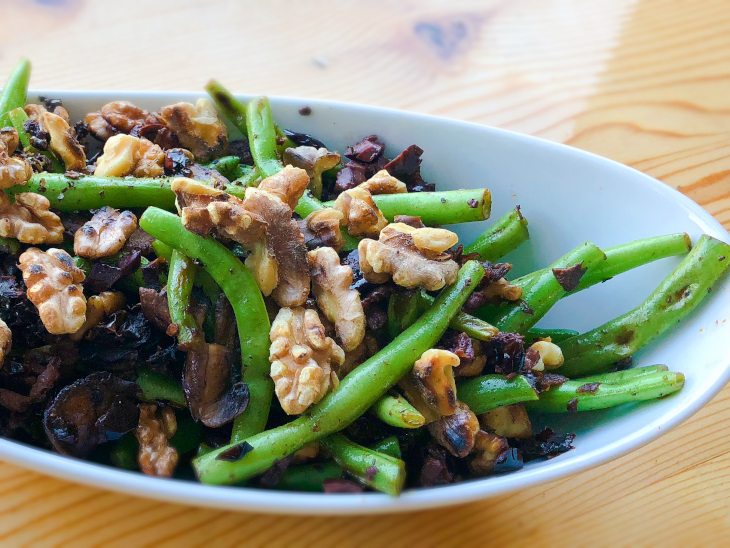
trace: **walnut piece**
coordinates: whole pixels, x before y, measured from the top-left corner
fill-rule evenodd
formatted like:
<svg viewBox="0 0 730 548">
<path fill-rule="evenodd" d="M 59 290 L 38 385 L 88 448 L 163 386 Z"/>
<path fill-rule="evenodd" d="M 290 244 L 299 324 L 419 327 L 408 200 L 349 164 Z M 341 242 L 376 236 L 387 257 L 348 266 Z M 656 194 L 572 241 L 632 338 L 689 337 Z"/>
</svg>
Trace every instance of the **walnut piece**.
<svg viewBox="0 0 730 548">
<path fill-rule="evenodd" d="M 347 227 L 350 235 L 360 235 L 376 237 L 380 232 L 388 223 L 382 213 L 373 200 L 371 193 L 364 188 L 357 187 L 342 192 L 334 202 L 333 207 L 343 214 L 342 224 Z"/>
<path fill-rule="evenodd" d="M 74 238 L 74 254 L 84 257 L 94 259 L 111 256 L 121 250 L 126 241 L 137 228 L 137 217 L 130 211 L 121 211 L 105 206 L 95 212 L 92 218 L 76 231 Z"/>
<path fill-rule="evenodd" d="M 537 351 L 540 356 L 540 358 L 537 363 L 532 368 L 532 370 L 541 371 L 559 368 L 564 362 L 564 357 L 561 348 L 549 340 L 541 340 L 534 343 L 530 346 L 530 349 Z"/>
<path fill-rule="evenodd" d="M 10 329 L 2 318 L 0 318 L 0 368 L 4 362 L 5 357 L 8 355 L 12 347 L 12 333 Z"/>
<path fill-rule="evenodd" d="M 407 193 L 407 188 L 406 184 L 391 175 L 387 170 L 383 169 L 375 174 L 369 179 L 357 186 L 366 190 L 373 195 Z"/>
<path fill-rule="evenodd" d="M 301 146 L 293 148 L 291 147 L 285 150 L 283 156 L 284 164 L 304 169 L 309 177 L 309 187 L 315 196 L 321 196 L 322 190 L 322 173 L 337 166 L 340 162 L 340 155 L 336 152 L 332 152 L 323 147 L 319 148 L 308 146 Z"/>
<path fill-rule="evenodd" d="M 179 457 L 176 449 L 170 445 L 169 441 L 177 430 L 177 425 L 174 410 L 168 406 L 160 408 L 155 404 L 139 404 L 140 413 L 139 420 L 135 435 L 139 443 L 138 462 L 140 469 L 144 474 L 161 477 L 171 477 L 177 465 Z"/>
<path fill-rule="evenodd" d="M 18 132 L 13 128 L 2 128 L 0 131 L 0 189 L 4 189 L 25 183 L 29 180 L 33 173 L 32 167 L 25 159 L 12 156 L 19 144 Z"/>
<path fill-rule="evenodd" d="M 457 355 L 447 350 L 437 349 L 430 349 L 423 353 L 420 359 L 415 362 L 412 374 L 413 383 L 418 389 L 426 404 L 442 416 L 453 415 L 456 411 L 457 402 L 456 395 L 456 387 L 453 372 L 453 368 L 459 365 L 460 361 Z"/>
<path fill-rule="evenodd" d="M 101 320 L 122 309 L 125 305 L 126 301 L 124 295 L 120 292 L 106 291 L 88 298 L 84 323 L 76 332 L 71 334 L 69 338 L 74 341 L 80 341 L 88 330 L 98 324 Z"/>
<path fill-rule="evenodd" d="M 231 195 L 189 178 L 175 178 L 170 187 L 176 194 L 176 205 L 181 216 L 181 220 L 186 229 L 200 236 L 205 236 L 213 233 L 220 237 L 227 238 L 245 245 L 261 239 L 264 235 L 265 225 L 263 221 L 245 209 L 243 201 Z"/>
<path fill-rule="evenodd" d="M 323 247 L 309 252 L 310 270 L 312 281 L 312 289 L 319 308 L 330 321 L 334 323 L 336 333 L 342 347 L 346 351 L 352 351 L 360 345 L 365 335 L 365 317 L 359 293 L 354 289 L 350 289 L 353 279 L 353 272 L 351 266 L 341 265 L 339 257 L 336 251 L 328 247 Z"/>
<path fill-rule="evenodd" d="M 485 430 L 498 436 L 507 438 L 526 439 L 532 437 L 533 433 L 531 422 L 523 404 L 515 404 L 498 407 L 479 416 L 480 423 Z"/>
<path fill-rule="evenodd" d="M 469 463 L 469 467 L 472 472 L 477 475 L 484 476 L 493 472 L 497 459 L 510 448 L 506 439 L 497 435 L 483 431 L 479 431 L 476 435 L 474 447 L 474 456 Z"/>
<path fill-rule="evenodd" d="M 458 237 L 454 233 L 444 229 L 430 228 L 415 228 L 402 223 L 392 223 L 381 231 L 379 240 L 363 239 L 358 246 L 360 261 L 360 267 L 366 279 L 372 283 L 384 283 L 391 277 L 396 284 L 411 289 L 419 287 L 432 291 L 440 289 L 455 282 L 459 269 L 458 265 L 445 250 L 457 243 Z"/>
<path fill-rule="evenodd" d="M 344 362 L 344 352 L 331 338 L 325 336 L 325 330 L 315 310 L 296 308 L 281 308 L 271 326 L 270 339 L 272 343 L 270 348 L 271 376 L 275 384 L 275 391 L 283 410 L 288 414 L 301 414 L 311 405 L 320 401 L 330 387 L 332 367 L 337 367 Z"/>
<path fill-rule="evenodd" d="M 50 203 L 48 199 L 40 194 L 30 193 L 15 194 L 15 203 L 10 203 L 9 197 L 3 193 L 0 193 L 0 236 L 18 239 L 21 243 L 36 244 L 58 244 L 62 242 L 64 230 L 61 220 L 56 214 L 50 211 Z"/>
<path fill-rule="evenodd" d="M 457 402 L 455 414 L 445 416 L 436 421 L 428 424 L 429 431 L 437 442 L 444 447 L 453 455 L 460 458 L 464 457 L 470 453 L 474 447 L 477 433 L 479 430 L 479 422 L 475 414 L 471 411 L 467 405 L 461 402 Z"/>
<path fill-rule="evenodd" d="M 287 166 L 274 175 L 266 178 L 261 181 L 257 188 L 268 192 L 276 196 L 293 210 L 296 206 L 306 190 L 309 182 L 309 179 L 306 171 L 297 167 Z"/>
<path fill-rule="evenodd" d="M 86 299 L 79 284 L 85 279 L 83 271 L 76 266 L 71 256 L 63 250 L 52 248 L 44 252 L 37 248 L 29 248 L 19 258 L 20 266 L 27 289 L 27 297 L 37 308 L 43 324 L 51 334 L 67 334 L 74 333 L 80 329 L 86 318 Z"/>
<path fill-rule="evenodd" d="M 100 111 L 88 113 L 83 120 L 87 125 L 91 134 L 101 141 L 105 141 L 118 133 L 128 134 L 134 130 L 147 125 L 158 124 L 162 122 L 158 117 L 142 109 L 127 101 L 113 101 L 103 106 Z"/>
<path fill-rule="evenodd" d="M 198 161 L 207 161 L 222 152 L 228 143 L 228 133 L 226 128 L 219 118 L 214 106 L 209 100 L 202 98 L 197 100 L 195 105 L 185 102 L 173 104 L 162 108 L 161 113 L 162 118 L 176 134 L 182 146 L 190 150 Z"/>
<path fill-rule="evenodd" d="M 67 170 L 82 170 L 86 165 L 86 158 L 84 150 L 77 139 L 74 130 L 69 126 L 69 122 L 59 115 L 49 112 L 42 112 L 40 119 L 41 126 L 50 134 L 50 148 L 64 163 Z"/>
<path fill-rule="evenodd" d="M 108 177 L 124 177 L 130 175 L 137 177 L 160 177 L 163 173 L 165 154 L 159 146 L 146 139 L 123 134 L 118 134 L 109 138 L 104 145 L 103 153 L 98 160 L 94 175 Z"/>
<path fill-rule="evenodd" d="M 325 208 L 313 212 L 304 219 L 298 222 L 299 228 L 304 237 L 308 249 L 312 249 L 320 247 L 330 247 L 337 251 L 341 249 L 344 244 L 344 240 L 341 233 L 340 224 L 344 216 L 338 211 L 333 208 Z"/>
</svg>

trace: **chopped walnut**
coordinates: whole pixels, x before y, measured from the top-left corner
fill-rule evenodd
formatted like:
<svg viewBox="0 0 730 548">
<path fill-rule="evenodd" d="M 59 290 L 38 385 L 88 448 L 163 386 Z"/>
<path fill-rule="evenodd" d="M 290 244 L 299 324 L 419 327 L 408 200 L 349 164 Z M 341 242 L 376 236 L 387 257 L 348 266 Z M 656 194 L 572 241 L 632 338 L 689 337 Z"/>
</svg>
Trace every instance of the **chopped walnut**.
<svg viewBox="0 0 730 548">
<path fill-rule="evenodd" d="M 372 283 L 384 283 L 391 277 L 396 284 L 411 289 L 419 287 L 432 291 L 440 289 L 455 282 L 459 269 L 458 265 L 445 250 L 454 245 L 458 240 L 457 235 L 445 229 L 427 228 L 414 228 L 402 223 L 392 223 L 382 230 L 378 241 L 367 239 L 362 240 L 358 247 L 361 269 L 366 279 Z"/>
<path fill-rule="evenodd" d="M 497 279 L 499 280 L 489 282 L 485 288 L 481 291 L 482 295 L 486 302 L 490 303 L 499 304 L 504 301 L 515 301 L 521 298 L 522 294 L 522 288 L 516 285 L 512 285 L 504 278 Z"/>
<path fill-rule="evenodd" d="M 301 414 L 311 405 L 320 401 L 330 387 L 332 366 L 337 367 L 344 362 L 344 352 L 331 338 L 325 336 L 325 330 L 315 310 L 298 308 L 281 308 L 272 324 L 270 334 L 271 345 L 270 350 L 271 376 L 275 384 L 275 391 L 283 410 L 288 414 Z"/>
<path fill-rule="evenodd" d="M 322 173 L 337 166 L 340 162 L 340 155 L 336 152 L 332 152 L 323 147 L 319 148 L 308 146 L 301 146 L 293 148 L 287 148 L 283 155 L 283 160 L 285 164 L 304 169 L 309 177 L 309 187 L 316 196 L 321 196 L 322 190 Z"/>
<path fill-rule="evenodd" d="M 5 357 L 9 354 L 12 346 L 12 333 L 10 329 L 2 318 L 0 318 L 0 367 L 3 365 Z"/>
<path fill-rule="evenodd" d="M 111 176 L 121 177 L 132 175 L 136 177 L 160 177 L 163 173 L 165 154 L 159 146 L 146 139 L 123 134 L 119 134 L 109 138 L 104 145 L 103 153 L 98 159 L 94 174 L 98 176 L 113 177 Z"/>
<path fill-rule="evenodd" d="M 564 357 L 561 348 L 549 340 L 541 340 L 534 343 L 530 346 L 530 350 L 536 350 L 540 357 L 536 364 L 532 366 L 532 370 L 537 371 L 541 371 L 559 368 L 564 362 Z"/>
<path fill-rule="evenodd" d="M 39 104 L 29 104 L 24 107 L 25 112 L 29 119 L 37 121 L 40 123 L 43 113 L 50 112 L 62 118 L 66 123 L 70 125 L 70 118 L 67 109 L 59 104 L 54 105 L 52 110 L 49 111 L 46 106 Z"/>
<path fill-rule="evenodd" d="M 453 415 L 456 411 L 457 402 L 456 395 L 456 387 L 453 372 L 453 368 L 459 365 L 460 361 L 458 356 L 450 351 L 439 349 L 430 349 L 423 353 L 420 359 L 415 362 L 412 374 L 413 381 L 427 405 L 442 416 Z"/>
<path fill-rule="evenodd" d="M 337 252 L 331 248 L 324 247 L 309 252 L 308 256 L 311 265 L 312 289 L 319 308 L 329 320 L 335 324 L 335 331 L 344 351 L 352 351 L 360 345 L 365 335 L 365 317 L 359 293 L 354 289 L 349 289 L 353 281 L 353 272 L 351 267 L 341 264 Z"/>
<path fill-rule="evenodd" d="M 212 233 L 228 238 L 245 245 L 259 240 L 264 234 L 265 226 L 262 220 L 245 209 L 243 201 L 231 195 L 189 178 L 175 178 L 170 187 L 176 194 L 176 203 L 183 225 L 192 232 L 201 236 L 205 236 Z"/>
<path fill-rule="evenodd" d="M 474 447 L 474 456 L 470 462 L 469 467 L 473 474 L 483 476 L 492 473 L 498 458 L 510 448 L 506 439 L 497 435 L 480 430 L 476 435 Z"/>
<path fill-rule="evenodd" d="M 126 241 L 137 228 L 137 217 L 130 211 L 121 211 L 105 206 L 95 212 L 91 220 L 84 224 L 74 235 L 74 254 L 84 257 L 94 259 L 111 256 L 121 250 Z"/>
<path fill-rule="evenodd" d="M 260 188 L 246 188 L 244 207 L 266 223 L 266 233 L 264 241 L 269 259 L 257 261 L 247 259 L 246 265 L 255 268 L 265 264 L 267 272 L 271 272 L 271 262 L 276 261 L 277 281 L 271 295 L 279 306 L 299 306 L 304 304 L 309 294 L 310 280 L 306 244 L 296 222 L 292 218 L 292 211 L 287 204 L 274 194 Z M 258 273 L 256 278 L 263 278 L 262 273 Z"/>
<path fill-rule="evenodd" d="M 48 199 L 40 194 L 30 193 L 15 194 L 15 203 L 10 203 L 9 197 L 3 193 L 0 193 L 0 236 L 18 239 L 21 243 L 36 244 L 60 244 L 63 240 L 64 229 L 60 219 L 56 214 L 50 211 L 50 203 Z"/>
<path fill-rule="evenodd" d="M 25 159 L 12 156 L 19 144 L 18 135 L 17 131 L 13 128 L 2 128 L 0 131 L 0 189 L 8 188 L 25 183 L 29 180 L 33 173 L 32 167 Z"/>
<path fill-rule="evenodd" d="M 342 213 L 332 208 L 325 208 L 313 212 L 304 219 L 298 222 L 299 227 L 304 237 L 308 249 L 312 249 L 320 247 L 330 247 L 337 251 L 341 249 L 344 244 L 340 226 L 343 217 Z"/>
<path fill-rule="evenodd" d="M 293 210 L 306 190 L 309 180 L 306 171 L 297 167 L 287 166 L 276 174 L 262 180 L 258 185 L 258 189 L 266 191 L 276 196 Z"/>
<path fill-rule="evenodd" d="M 201 98 L 194 104 L 183 102 L 163 107 L 161 113 L 162 118 L 176 134 L 182 146 L 190 150 L 198 161 L 207 161 L 222 152 L 228 143 L 228 131 L 217 115 L 215 108 L 209 100 Z"/>
<path fill-rule="evenodd" d="M 147 111 L 142 109 L 127 101 L 114 101 L 105 105 L 98 111 L 87 114 L 84 120 L 88 127 L 91 134 L 100 140 L 105 141 L 118 133 L 128 134 L 138 128 L 148 125 L 162 123 L 159 118 Z"/>
<path fill-rule="evenodd" d="M 78 141 L 75 134 L 74 129 L 70 127 L 68 121 L 56 114 L 49 112 L 42 112 L 40 119 L 41 126 L 50 134 L 50 148 L 64 163 L 67 170 L 81 170 L 86 167 L 86 158 L 84 150 Z"/>
<path fill-rule="evenodd" d="M 432 422 L 428 426 L 429 431 L 437 442 L 444 447 L 453 455 L 457 457 L 464 457 L 470 453 L 474 447 L 477 433 L 479 430 L 479 422 L 475 414 L 471 411 L 467 405 L 461 402 L 457 402 L 455 414 L 445 416 L 436 421 Z"/>
<path fill-rule="evenodd" d="M 377 236 L 380 232 L 388 223 L 382 213 L 373 200 L 371 193 L 363 188 L 357 187 L 341 193 L 334 202 L 333 207 L 342 213 L 344 217 L 342 223 L 352 235 Z"/>
<path fill-rule="evenodd" d="M 483 428 L 487 431 L 499 436 L 507 438 L 526 439 L 531 438 L 533 434 L 532 425 L 524 405 L 520 404 L 515 404 L 496 408 L 479 416 L 479 420 Z"/>
<path fill-rule="evenodd" d="M 66 334 L 75 333 L 84 323 L 86 316 L 86 299 L 79 284 L 85 279 L 83 271 L 76 266 L 71 256 L 63 250 L 52 248 L 44 252 L 36 248 L 29 248 L 19 258 L 20 266 L 27 289 L 27 297 L 37 308 L 43 324 L 51 334 Z"/>
<path fill-rule="evenodd" d="M 106 291 L 88 298 L 84 323 L 76 332 L 71 334 L 69 338 L 74 341 L 80 341 L 86 333 L 103 319 L 120 310 L 125 306 L 125 296 L 120 292 Z"/>
<path fill-rule="evenodd" d="M 301 464 L 316 458 L 320 455 L 320 444 L 317 442 L 313 442 L 306 445 L 302 448 L 291 455 L 291 460 L 292 464 Z"/>
<path fill-rule="evenodd" d="M 144 474 L 161 477 L 171 477 L 177 465 L 179 456 L 177 450 L 170 445 L 169 441 L 178 429 L 174 410 L 169 406 L 158 408 L 157 404 L 139 404 L 140 413 L 139 420 L 135 435 L 139 443 L 138 458 L 137 458 L 140 469 Z"/>
<path fill-rule="evenodd" d="M 407 187 L 404 183 L 391 175 L 387 170 L 384 169 L 379 171 L 369 179 L 357 186 L 367 191 L 374 195 L 405 193 L 407 192 Z"/>
</svg>

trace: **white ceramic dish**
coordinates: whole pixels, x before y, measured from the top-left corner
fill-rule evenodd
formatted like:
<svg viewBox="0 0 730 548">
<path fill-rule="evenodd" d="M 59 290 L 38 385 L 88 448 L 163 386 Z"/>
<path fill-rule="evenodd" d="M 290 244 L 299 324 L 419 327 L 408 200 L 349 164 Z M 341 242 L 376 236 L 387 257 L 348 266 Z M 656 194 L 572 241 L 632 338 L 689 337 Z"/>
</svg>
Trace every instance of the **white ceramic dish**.
<svg viewBox="0 0 730 548">
<path fill-rule="evenodd" d="M 587 239 L 603 247 L 657 234 L 685 231 L 695 240 L 702 232 L 730 242 L 730 236 L 707 212 L 686 197 L 650 177 L 615 162 L 573 148 L 493 128 L 393 110 L 308 100 L 272 98 L 275 119 L 284 127 L 313 134 L 333 148 L 342 151 L 344 146 L 374 132 L 385 140 L 391 156 L 414 142 L 425 150 L 422 170 L 426 181 L 436 182 L 440 190 L 487 186 L 493 191 L 493 220 L 519 203 L 530 224 L 531 240 L 512 257 L 518 274 L 546 264 Z M 372 493 L 357 495 L 321 495 L 209 486 L 192 482 L 158 479 L 92 464 L 0 439 L 0 459 L 61 478 L 140 496 L 181 503 L 248 511 L 308 514 L 357 514 L 395 512 L 450 505 L 501 494 L 556 479 L 601 464 L 646 444 L 698 411 L 730 378 L 730 363 L 725 342 L 730 338 L 730 323 L 725 322 L 730 305 L 729 285 L 726 280 L 696 312 L 667 337 L 641 352 L 635 361 L 639 364 L 663 363 L 686 374 L 686 387 L 678 394 L 658 402 L 604 411 L 556 417 L 550 423 L 560 429 L 576 432 L 575 449 L 550 461 L 530 464 L 519 472 L 449 486 L 405 492 L 398 498 Z M 680 259 L 665 259 L 560 302 L 541 325 L 586 330 L 637 305 Z M 31 93 L 61 98 L 73 116 L 80 116 L 112 100 L 125 99 L 152 110 L 179 100 L 193 100 L 203 93 L 70 92 L 48 91 Z M 467 242 L 485 228 L 486 222 L 458 228 L 459 235 Z M 306 104 L 312 108 L 310 117 L 299 116 L 298 109 Z"/>
</svg>

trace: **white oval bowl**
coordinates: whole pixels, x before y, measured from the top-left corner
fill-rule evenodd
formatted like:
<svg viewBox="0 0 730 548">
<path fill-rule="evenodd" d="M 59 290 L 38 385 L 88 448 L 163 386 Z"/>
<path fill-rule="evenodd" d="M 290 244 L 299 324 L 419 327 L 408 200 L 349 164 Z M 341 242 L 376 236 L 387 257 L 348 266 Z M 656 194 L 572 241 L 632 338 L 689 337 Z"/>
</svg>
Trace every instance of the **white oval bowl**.
<svg viewBox="0 0 730 548">
<path fill-rule="evenodd" d="M 730 236 L 710 214 L 686 197 L 653 178 L 618 163 L 574 148 L 503 130 L 431 116 L 372 107 L 293 98 L 271 98 L 274 116 L 281 126 L 314 135 L 339 152 L 365 135 L 376 134 L 387 143 L 386 153 L 392 156 L 414 143 L 424 149 L 422 173 L 441 190 L 487 186 L 493 194 L 492 221 L 519 203 L 529 223 L 531 240 L 510 257 L 517 275 L 550 264 L 555 258 L 588 239 L 602 248 L 644 237 L 686 231 L 695 241 L 703 232 L 728 242 Z M 602 411 L 550 417 L 549 424 L 557 430 L 576 432 L 575 449 L 548 461 L 531 463 L 518 472 L 440 487 L 407 491 L 397 498 L 375 493 L 336 495 L 311 494 L 204 485 L 188 481 L 159 479 L 66 457 L 0 438 L 0 459 L 66 480 L 159 500 L 235 510 L 297 514 L 364 514 L 415 510 L 457 504 L 502 494 L 554 480 L 611 460 L 648 443 L 695 413 L 723 387 L 730 377 L 730 363 L 725 344 L 730 337 L 728 281 L 724 281 L 694 313 L 669 334 L 637 354 L 634 365 L 662 363 L 687 375 L 684 390 L 663 400 Z M 560 302 L 539 325 L 588 330 L 628 310 L 643 300 L 680 259 L 672 258 L 648 265 Z M 203 93 L 171 93 L 40 91 L 29 94 L 61 98 L 74 117 L 97 109 L 108 101 L 126 99 L 151 110 L 182 100 L 193 101 Z M 488 223 L 473 223 L 456 230 L 467 243 L 484 229 Z M 306 117 L 297 114 L 300 107 L 307 105 L 313 111 Z"/>
</svg>

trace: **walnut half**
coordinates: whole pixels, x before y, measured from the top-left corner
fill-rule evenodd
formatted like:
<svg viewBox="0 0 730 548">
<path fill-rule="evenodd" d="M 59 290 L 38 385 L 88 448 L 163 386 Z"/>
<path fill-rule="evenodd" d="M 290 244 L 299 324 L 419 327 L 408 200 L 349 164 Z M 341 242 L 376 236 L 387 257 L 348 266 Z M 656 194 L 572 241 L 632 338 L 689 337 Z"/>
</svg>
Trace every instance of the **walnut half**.
<svg viewBox="0 0 730 548">
<path fill-rule="evenodd" d="M 332 366 L 339 367 L 344 361 L 344 352 L 330 337 L 326 337 L 324 328 L 315 309 L 295 308 L 281 308 L 272 324 L 270 334 L 271 345 L 270 350 L 271 376 L 275 384 L 275 391 L 283 410 L 288 414 L 301 414 L 311 405 L 320 401 L 331 386 Z"/>
<path fill-rule="evenodd" d="M 35 248 L 29 248 L 19 258 L 20 266 L 27 289 L 27 297 L 37 308 L 43 324 L 51 334 L 67 334 L 74 333 L 80 329 L 86 319 L 86 300 L 79 284 L 85 279 L 83 271 L 76 266 L 71 256 L 63 250 L 52 248 L 45 252 Z"/>
<path fill-rule="evenodd" d="M 156 404 L 140 404 L 139 423 L 135 432 L 136 437 L 139 443 L 138 462 L 140 469 L 144 474 L 161 477 L 171 477 L 177 465 L 179 457 L 177 450 L 169 444 L 169 440 L 176 433 L 177 425 L 175 414 L 171 407 L 158 408 Z"/>
<path fill-rule="evenodd" d="M 359 346 L 365 335 L 365 317 L 359 291 L 350 288 L 353 281 L 353 272 L 351 267 L 340 264 L 340 260 L 336 251 L 328 247 L 323 247 L 309 252 L 310 270 L 312 278 L 312 288 L 318 306 L 328 319 L 335 324 L 335 330 L 344 350 L 348 352 L 353 350 Z"/>
<path fill-rule="evenodd" d="M 414 228 L 403 223 L 393 223 L 383 228 L 380 233 L 379 240 L 363 239 L 358 246 L 360 261 L 360 267 L 366 279 L 372 283 L 384 283 L 391 277 L 396 284 L 410 289 L 421 287 L 433 292 L 455 282 L 459 267 L 445 251 L 458 242 L 458 237 L 452 232 L 444 229 L 430 228 Z"/>
<path fill-rule="evenodd" d="M 215 108 L 209 100 L 202 98 L 197 100 L 195 105 L 186 102 L 182 102 L 163 107 L 160 115 L 177 136 L 182 146 L 190 150 L 198 161 L 208 161 L 222 151 L 228 145 L 228 131 L 217 115 Z"/>
<path fill-rule="evenodd" d="M 74 251 L 76 255 L 93 259 L 111 256 L 121 250 L 127 239 L 137 229 L 137 217 L 130 211 L 121 212 L 109 206 L 105 206 L 95 212 L 91 220 L 84 224 L 74 235 Z"/>
<path fill-rule="evenodd" d="M 54 213 L 50 211 L 50 201 L 43 195 L 32 193 L 22 193 L 15 195 L 15 202 L 11 203 L 9 197 L 3 193 L 0 193 L 0 236 L 18 239 L 21 243 L 36 244 L 58 244 L 62 242 L 64 229 L 60 218 Z"/>
<path fill-rule="evenodd" d="M 17 131 L 13 128 L 3 128 L 0 131 L 0 188 L 4 189 L 25 183 L 29 180 L 33 173 L 32 167 L 25 159 L 13 156 L 19 142 Z"/>
</svg>

